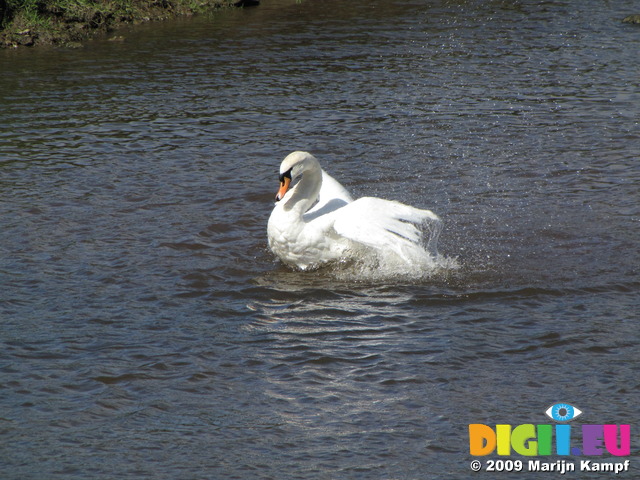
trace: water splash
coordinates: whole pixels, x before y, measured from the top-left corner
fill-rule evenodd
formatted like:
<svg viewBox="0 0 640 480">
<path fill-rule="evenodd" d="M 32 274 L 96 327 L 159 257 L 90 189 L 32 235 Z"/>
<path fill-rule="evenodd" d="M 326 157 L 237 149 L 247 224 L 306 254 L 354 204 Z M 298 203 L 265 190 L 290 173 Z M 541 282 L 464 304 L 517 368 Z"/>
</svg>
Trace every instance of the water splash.
<svg viewBox="0 0 640 480">
<path fill-rule="evenodd" d="M 441 220 L 427 220 L 421 224 L 422 240 L 419 244 L 404 245 L 401 253 L 388 250 L 378 250 L 364 247 L 352 250 L 350 258 L 321 266 L 317 270 L 337 280 L 347 282 L 396 282 L 401 281 L 418 282 L 440 277 L 460 268 L 459 261 L 455 258 L 446 256 L 438 252 L 437 246 L 443 225 Z"/>
</svg>

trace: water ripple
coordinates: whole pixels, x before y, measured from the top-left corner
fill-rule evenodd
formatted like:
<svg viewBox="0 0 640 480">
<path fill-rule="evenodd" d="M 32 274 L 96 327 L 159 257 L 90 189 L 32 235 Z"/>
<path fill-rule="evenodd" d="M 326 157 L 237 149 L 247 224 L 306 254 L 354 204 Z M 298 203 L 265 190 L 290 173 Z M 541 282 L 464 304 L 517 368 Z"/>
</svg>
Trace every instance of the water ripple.
<svg viewBox="0 0 640 480">
<path fill-rule="evenodd" d="M 513 3 L 499 2 L 302 2 L 273 0 L 255 9 L 239 9 L 193 19 L 139 26 L 125 33 L 126 42 L 94 42 L 81 49 L 0 53 L 1 158 L 0 247 L 0 420 L 5 478 L 299 478 L 466 478 L 468 446 L 460 435 L 469 423 L 501 421 L 510 411 L 514 422 L 546 422 L 543 409 L 559 398 L 574 401 L 595 422 L 638 423 L 638 350 L 638 130 L 637 31 L 620 22 L 634 2 Z M 266 224 L 277 185 L 279 160 L 295 149 L 309 150 L 357 196 L 379 196 L 434 210 L 445 221 L 437 250 L 452 261 L 422 277 L 363 275 L 356 265 L 300 272 L 281 266 L 267 248 Z"/>
</svg>

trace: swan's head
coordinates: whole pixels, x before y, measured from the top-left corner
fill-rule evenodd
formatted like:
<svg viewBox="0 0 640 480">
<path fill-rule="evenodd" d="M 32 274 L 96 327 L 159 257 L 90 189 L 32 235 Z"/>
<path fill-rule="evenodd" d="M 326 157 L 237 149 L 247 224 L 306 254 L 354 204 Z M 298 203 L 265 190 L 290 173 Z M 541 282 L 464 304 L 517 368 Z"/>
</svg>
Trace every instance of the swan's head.
<svg viewBox="0 0 640 480">
<path fill-rule="evenodd" d="M 288 155 L 281 163 L 279 177 L 280 187 L 276 195 L 276 201 L 281 201 L 288 190 L 290 185 L 293 180 L 301 176 L 306 170 L 315 169 L 320 169 L 319 163 L 315 157 L 307 152 L 297 151 Z"/>
</svg>

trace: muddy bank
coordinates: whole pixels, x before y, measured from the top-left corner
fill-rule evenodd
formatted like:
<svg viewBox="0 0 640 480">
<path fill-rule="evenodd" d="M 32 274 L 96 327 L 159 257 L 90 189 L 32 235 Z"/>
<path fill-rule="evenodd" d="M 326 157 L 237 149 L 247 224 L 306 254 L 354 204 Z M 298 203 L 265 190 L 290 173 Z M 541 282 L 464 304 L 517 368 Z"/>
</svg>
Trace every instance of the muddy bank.
<svg viewBox="0 0 640 480">
<path fill-rule="evenodd" d="M 136 24 L 145 22 L 205 13 L 216 9 L 255 6 L 260 3 L 255 0 L 156 0 L 152 1 L 136 0 L 107 1 L 93 0 L 76 0 L 72 1 L 54 0 L 0 0 L 0 47 L 9 48 L 44 45 L 76 46 L 96 35 L 113 31 L 125 24 Z"/>
</svg>

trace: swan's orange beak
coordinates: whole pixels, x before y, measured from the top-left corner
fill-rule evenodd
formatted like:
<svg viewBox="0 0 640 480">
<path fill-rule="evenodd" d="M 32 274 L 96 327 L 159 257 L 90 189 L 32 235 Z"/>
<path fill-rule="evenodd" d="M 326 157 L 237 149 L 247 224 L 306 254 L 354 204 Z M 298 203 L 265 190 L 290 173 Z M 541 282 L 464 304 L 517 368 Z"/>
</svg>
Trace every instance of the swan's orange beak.
<svg viewBox="0 0 640 480">
<path fill-rule="evenodd" d="M 281 176 L 280 183 L 280 187 L 275 197 L 276 201 L 280 201 L 283 198 L 287 191 L 291 182 L 291 177 L 289 176 Z"/>
</svg>

